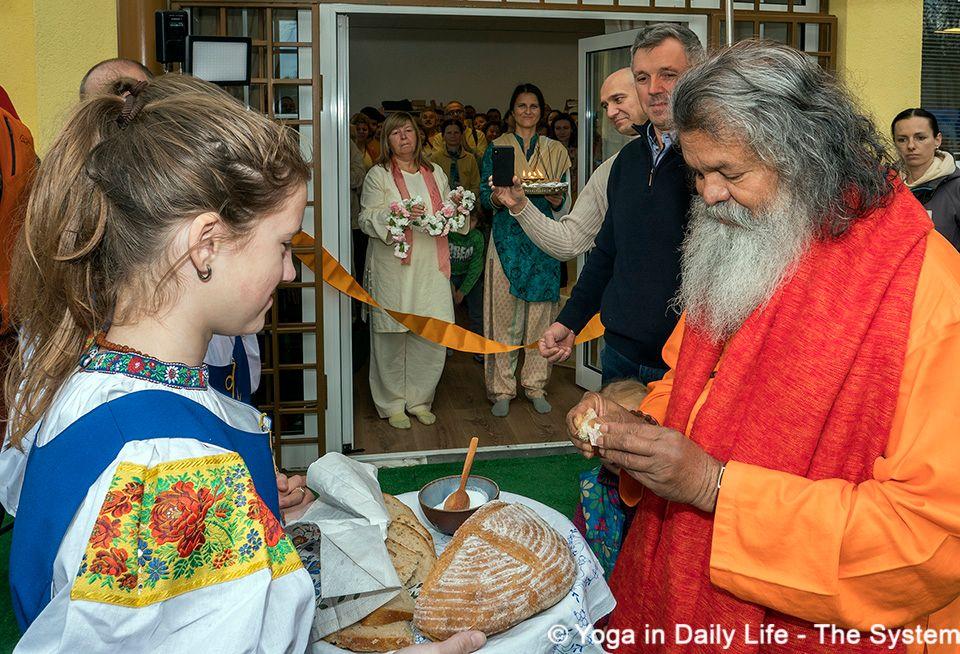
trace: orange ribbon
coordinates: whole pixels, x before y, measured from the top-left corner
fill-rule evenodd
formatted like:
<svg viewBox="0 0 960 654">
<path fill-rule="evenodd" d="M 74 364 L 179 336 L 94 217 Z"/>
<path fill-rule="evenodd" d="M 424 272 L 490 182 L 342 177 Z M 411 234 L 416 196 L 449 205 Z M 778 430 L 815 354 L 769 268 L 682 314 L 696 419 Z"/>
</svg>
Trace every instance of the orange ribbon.
<svg viewBox="0 0 960 654">
<path fill-rule="evenodd" d="M 486 338 L 452 323 L 435 318 L 400 312 L 382 308 L 367 292 L 341 265 L 325 248 L 321 248 L 322 279 L 333 288 L 361 302 L 383 310 L 411 331 L 425 339 L 451 349 L 472 353 L 489 354 L 508 352 L 524 348 L 533 349 L 538 347 L 537 342 L 524 345 L 507 345 Z M 303 231 L 292 238 L 293 247 L 307 249 L 311 251 L 297 251 L 296 255 L 304 264 L 316 273 L 314 247 L 314 239 Z M 600 337 L 605 330 L 597 313 L 576 337 L 575 343 L 580 344 Z"/>
</svg>

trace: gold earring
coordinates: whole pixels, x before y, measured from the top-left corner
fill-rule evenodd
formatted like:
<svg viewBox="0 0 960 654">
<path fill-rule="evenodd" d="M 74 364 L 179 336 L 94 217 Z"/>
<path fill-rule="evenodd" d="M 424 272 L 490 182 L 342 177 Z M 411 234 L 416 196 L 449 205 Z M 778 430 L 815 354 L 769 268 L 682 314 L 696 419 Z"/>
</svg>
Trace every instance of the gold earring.
<svg viewBox="0 0 960 654">
<path fill-rule="evenodd" d="M 198 278 L 202 281 L 206 282 L 211 278 L 212 274 L 212 267 L 208 264 L 207 268 L 205 273 L 197 271 Z"/>
</svg>

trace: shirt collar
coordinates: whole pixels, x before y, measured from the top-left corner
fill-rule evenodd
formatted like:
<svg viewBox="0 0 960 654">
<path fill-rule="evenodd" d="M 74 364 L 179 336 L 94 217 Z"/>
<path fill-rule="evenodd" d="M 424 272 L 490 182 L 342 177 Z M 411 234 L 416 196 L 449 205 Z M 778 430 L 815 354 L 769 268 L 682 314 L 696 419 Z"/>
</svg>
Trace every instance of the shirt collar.
<svg viewBox="0 0 960 654">
<path fill-rule="evenodd" d="M 531 138 L 528 150 L 524 153 L 525 157 L 529 158 L 535 150 L 539 137 L 539 133 L 534 133 L 533 137 Z M 523 149 L 523 139 L 519 135 L 514 132 L 513 135 L 516 140 L 520 146 L 521 150 Z"/>
<path fill-rule="evenodd" d="M 190 390 L 202 390 L 207 388 L 209 373 L 206 365 L 190 366 L 181 363 L 167 362 L 136 352 L 120 352 L 93 344 L 81 359 L 79 366 L 82 371 L 118 374 L 130 377 L 137 378 L 171 387 Z"/>
<path fill-rule="evenodd" d="M 663 142 L 662 146 L 658 143 L 653 125 L 647 122 L 646 133 L 648 142 L 654 161 L 655 168 L 670 149 L 676 140 L 676 131 L 672 130 L 661 134 Z"/>
</svg>

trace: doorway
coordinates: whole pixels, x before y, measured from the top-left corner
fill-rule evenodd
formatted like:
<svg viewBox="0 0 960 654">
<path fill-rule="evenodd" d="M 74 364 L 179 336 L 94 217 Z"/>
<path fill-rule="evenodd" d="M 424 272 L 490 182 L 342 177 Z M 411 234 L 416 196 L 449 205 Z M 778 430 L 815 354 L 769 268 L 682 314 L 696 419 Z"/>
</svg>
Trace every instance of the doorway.
<svg viewBox="0 0 960 654">
<path fill-rule="evenodd" d="M 321 54 L 326 115 L 321 127 L 324 161 L 337 163 L 335 172 L 324 163 L 324 246 L 343 263 L 353 260 L 349 224 L 335 218 L 349 214 L 348 184 L 333 185 L 334 179 L 347 179 L 349 167 L 349 118 L 362 107 L 406 99 L 414 109 L 455 99 L 474 106 L 480 113 L 493 106 L 504 110 L 514 85 L 527 80 L 540 86 L 550 107 L 578 107 L 581 128 L 578 150 L 592 153 L 615 147 L 600 115 L 595 115 L 599 87 L 606 75 L 628 62 L 634 30 L 648 22 L 675 21 L 690 25 L 706 43 L 707 16 L 570 11 L 402 7 L 336 6 L 321 7 L 321 37 L 333 59 Z M 324 295 L 325 333 L 335 321 L 340 331 L 333 349 L 325 351 L 331 364 L 339 356 L 339 379 L 331 378 L 331 366 L 327 367 L 330 392 L 327 419 L 327 436 L 341 435 L 340 447 L 364 459 L 443 459 L 463 451 L 471 436 L 478 435 L 487 452 L 546 451 L 569 448 L 564 421 L 566 412 L 592 384 L 580 371 L 592 362 L 587 354 L 578 353 L 576 367 L 555 366 L 546 390 L 554 411 L 538 415 L 520 392 L 506 419 L 491 416 L 481 366 L 467 353 L 454 352 L 448 359 L 433 406 L 439 421 L 428 427 L 415 422 L 411 430 L 394 430 L 374 411 L 367 381 L 367 367 L 354 368 L 355 338 L 370 338 L 354 329 L 350 301 Z M 579 178 L 581 187 L 600 160 L 580 156 Z"/>
</svg>

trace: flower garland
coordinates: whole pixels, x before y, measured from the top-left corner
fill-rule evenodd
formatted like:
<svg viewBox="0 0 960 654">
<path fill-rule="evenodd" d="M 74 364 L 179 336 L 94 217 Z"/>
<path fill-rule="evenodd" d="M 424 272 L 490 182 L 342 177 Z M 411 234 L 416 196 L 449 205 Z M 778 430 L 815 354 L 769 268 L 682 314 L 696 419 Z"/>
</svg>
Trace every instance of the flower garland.
<svg viewBox="0 0 960 654">
<path fill-rule="evenodd" d="M 475 205 L 476 195 L 460 186 L 447 194 L 447 199 L 436 214 L 430 214 L 425 211 L 426 204 L 420 195 L 390 203 L 390 212 L 387 218 L 387 230 L 394 245 L 394 255 L 402 259 L 408 255 L 410 248 L 406 234 L 407 229 L 415 228 L 433 237 L 444 237 L 451 231 L 458 231 L 462 228 Z M 419 209 L 422 214 L 418 219 L 412 215 Z"/>
</svg>

